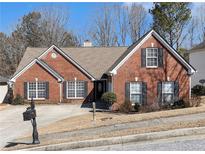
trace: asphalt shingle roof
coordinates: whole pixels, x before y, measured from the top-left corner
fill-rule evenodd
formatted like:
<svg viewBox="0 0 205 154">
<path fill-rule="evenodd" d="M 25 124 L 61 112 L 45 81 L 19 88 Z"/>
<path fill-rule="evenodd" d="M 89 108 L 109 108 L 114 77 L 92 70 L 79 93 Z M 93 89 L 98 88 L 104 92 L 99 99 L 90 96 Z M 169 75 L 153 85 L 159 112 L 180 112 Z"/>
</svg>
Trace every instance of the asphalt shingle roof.
<svg viewBox="0 0 205 154">
<path fill-rule="evenodd" d="M 127 50 L 127 47 L 79 47 L 75 48 L 59 48 L 63 51 L 75 61 L 89 73 L 97 79 L 100 79 L 104 73 L 106 73 L 109 68 L 113 65 L 115 61 L 117 61 L 120 56 Z M 32 48 L 28 47 L 14 75 L 18 73 L 20 71 L 27 65 L 36 58 L 38 58 L 43 52 L 47 50 L 47 48 Z"/>
<path fill-rule="evenodd" d="M 0 82 L 7 82 L 9 80 L 7 78 L 0 76 Z"/>
</svg>

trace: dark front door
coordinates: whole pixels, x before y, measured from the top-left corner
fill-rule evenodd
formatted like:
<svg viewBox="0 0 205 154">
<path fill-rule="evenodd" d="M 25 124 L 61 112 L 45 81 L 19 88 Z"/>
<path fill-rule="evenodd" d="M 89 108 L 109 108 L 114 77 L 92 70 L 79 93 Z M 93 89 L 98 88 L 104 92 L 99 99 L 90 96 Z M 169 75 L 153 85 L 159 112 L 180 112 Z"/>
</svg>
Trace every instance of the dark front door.
<svg viewBox="0 0 205 154">
<path fill-rule="evenodd" d="M 101 81 L 96 81 L 95 84 L 95 96 L 96 100 L 99 100 L 104 92 L 106 92 L 106 81 L 104 80 L 99 80 Z"/>
</svg>

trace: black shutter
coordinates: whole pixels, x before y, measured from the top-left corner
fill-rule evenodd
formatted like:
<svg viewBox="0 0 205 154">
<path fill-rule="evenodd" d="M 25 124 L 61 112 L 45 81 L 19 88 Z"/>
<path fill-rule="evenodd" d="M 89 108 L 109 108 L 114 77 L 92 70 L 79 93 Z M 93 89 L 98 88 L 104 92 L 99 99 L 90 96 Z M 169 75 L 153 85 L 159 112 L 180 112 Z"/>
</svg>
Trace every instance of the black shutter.
<svg viewBox="0 0 205 154">
<path fill-rule="evenodd" d="M 88 82 L 86 81 L 84 81 L 84 98 L 86 98 L 88 94 Z"/>
<path fill-rule="evenodd" d="M 46 86 L 46 99 L 49 99 L 49 82 L 45 82 Z"/>
<path fill-rule="evenodd" d="M 131 83 L 127 82 L 125 84 L 125 100 L 130 100 L 130 84 Z"/>
<path fill-rule="evenodd" d="M 159 67 L 163 67 L 163 48 L 158 48 L 158 65 Z"/>
<path fill-rule="evenodd" d="M 146 48 L 142 48 L 141 51 L 141 67 L 146 67 Z"/>
<path fill-rule="evenodd" d="M 24 99 L 27 99 L 27 84 L 29 83 L 25 82 L 24 83 Z"/>
<path fill-rule="evenodd" d="M 67 99 L 67 94 L 66 89 L 67 91 L 66 82 L 65 80 L 63 83 L 63 98 L 66 99 Z"/>
<path fill-rule="evenodd" d="M 147 84 L 144 82 L 142 82 L 142 105 L 145 105 L 147 102 Z"/>
<path fill-rule="evenodd" d="M 162 82 L 160 82 L 162 81 L 158 82 L 157 89 L 158 103 L 162 103 Z"/>
<path fill-rule="evenodd" d="M 179 99 L 179 84 L 176 80 L 173 84 L 174 86 L 174 99 L 175 101 Z"/>
</svg>

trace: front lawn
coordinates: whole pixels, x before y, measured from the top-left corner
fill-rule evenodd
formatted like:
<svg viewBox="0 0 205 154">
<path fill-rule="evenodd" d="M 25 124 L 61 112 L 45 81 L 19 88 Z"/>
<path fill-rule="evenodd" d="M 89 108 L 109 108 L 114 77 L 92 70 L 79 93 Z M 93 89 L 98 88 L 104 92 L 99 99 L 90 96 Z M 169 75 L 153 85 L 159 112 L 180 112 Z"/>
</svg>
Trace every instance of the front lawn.
<svg viewBox="0 0 205 154">
<path fill-rule="evenodd" d="M 69 131 L 83 129 L 97 127 L 109 125 L 124 123 L 142 121 L 148 120 L 155 119 L 170 117 L 198 113 L 205 112 L 205 106 L 200 106 L 202 107 L 193 107 L 180 109 L 163 111 L 146 113 L 137 114 L 124 114 L 120 113 L 100 112 L 96 112 L 96 119 L 95 123 L 93 120 L 92 112 L 89 113 L 85 115 L 83 115 L 72 117 L 58 121 L 45 127 L 39 129 L 39 133 L 41 134 L 45 134 L 52 133 Z"/>
</svg>

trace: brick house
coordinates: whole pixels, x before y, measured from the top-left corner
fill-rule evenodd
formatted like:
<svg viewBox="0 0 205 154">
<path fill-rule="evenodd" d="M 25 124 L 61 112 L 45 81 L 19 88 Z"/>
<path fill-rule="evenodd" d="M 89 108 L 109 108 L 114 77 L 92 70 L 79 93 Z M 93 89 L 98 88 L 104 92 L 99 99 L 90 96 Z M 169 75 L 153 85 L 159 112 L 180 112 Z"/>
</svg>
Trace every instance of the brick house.
<svg viewBox="0 0 205 154">
<path fill-rule="evenodd" d="M 151 30 L 129 47 L 89 47 L 67 48 L 59 48 L 54 45 L 47 49 L 45 48 L 27 48 L 27 49 L 16 71 L 10 81 L 13 82 L 13 88 L 14 96 L 19 94 L 28 100 L 32 97 L 37 101 L 50 103 L 67 102 L 84 102 L 96 100 L 99 100 L 104 92 L 109 91 L 116 93 L 117 97 L 117 103 L 121 104 L 127 99 L 131 100 L 133 104 L 136 103 L 142 104 L 163 103 L 167 103 L 180 98 L 190 98 L 190 76 L 194 74 L 196 70 L 177 53 L 158 33 L 153 30 Z"/>
</svg>

